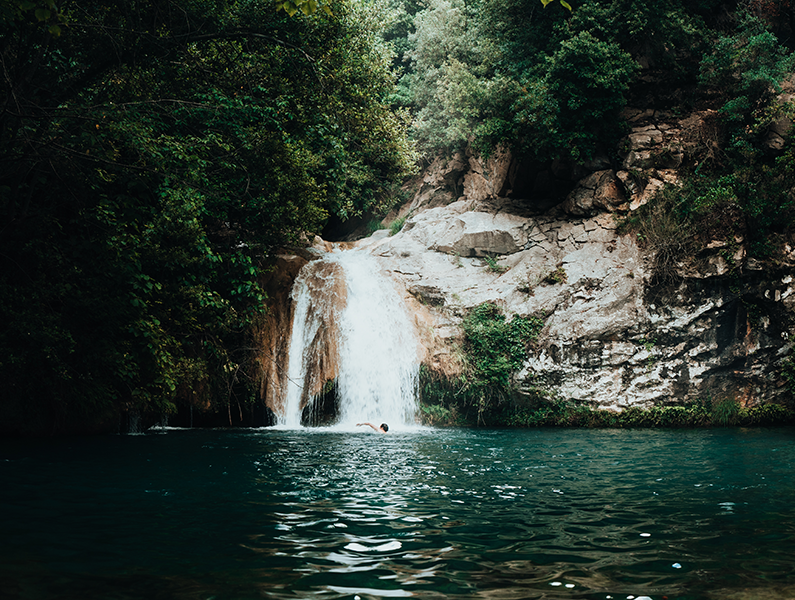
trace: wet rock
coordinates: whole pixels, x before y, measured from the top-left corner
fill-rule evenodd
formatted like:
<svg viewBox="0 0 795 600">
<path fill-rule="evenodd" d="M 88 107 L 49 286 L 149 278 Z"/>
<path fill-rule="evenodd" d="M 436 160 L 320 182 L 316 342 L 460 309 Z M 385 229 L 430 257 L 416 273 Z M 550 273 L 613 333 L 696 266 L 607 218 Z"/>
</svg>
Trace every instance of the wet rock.
<svg viewBox="0 0 795 600">
<path fill-rule="evenodd" d="M 423 304 L 434 306 L 443 306 L 446 301 L 445 295 L 438 287 L 431 285 L 411 285 L 406 289 Z"/>
</svg>

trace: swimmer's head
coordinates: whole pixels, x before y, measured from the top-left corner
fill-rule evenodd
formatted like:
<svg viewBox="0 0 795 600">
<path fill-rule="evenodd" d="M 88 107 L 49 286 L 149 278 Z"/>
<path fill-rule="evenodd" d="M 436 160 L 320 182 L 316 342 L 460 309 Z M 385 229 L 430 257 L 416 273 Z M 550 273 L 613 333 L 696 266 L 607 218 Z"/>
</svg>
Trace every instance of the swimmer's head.
<svg viewBox="0 0 795 600">
<path fill-rule="evenodd" d="M 380 426 L 380 427 L 384 432 L 388 432 L 389 428 L 389 427 L 386 423 L 382 423 Z"/>
</svg>

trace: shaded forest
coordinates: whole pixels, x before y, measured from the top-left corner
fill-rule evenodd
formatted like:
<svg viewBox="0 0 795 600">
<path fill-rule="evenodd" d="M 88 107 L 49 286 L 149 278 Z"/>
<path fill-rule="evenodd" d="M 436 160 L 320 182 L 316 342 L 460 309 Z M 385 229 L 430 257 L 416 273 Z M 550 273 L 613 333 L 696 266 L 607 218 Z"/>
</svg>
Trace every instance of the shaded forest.
<svg viewBox="0 0 795 600">
<path fill-rule="evenodd" d="M 765 141 L 772 124 L 792 117 L 795 106 L 782 94 L 795 67 L 795 9 L 789 1 L 588 0 L 568 3 L 533 0 L 336 0 L 327 4 L 197 0 L 158 0 L 124 2 L 1 0 L 2 109 L 0 131 L 0 431 L 20 433 L 109 429 L 123 414 L 168 414 L 190 405 L 225 413 L 257 405 L 253 329 L 265 311 L 263 281 L 277 252 L 353 218 L 382 217 L 402 200 L 400 185 L 428 159 L 469 147 L 485 155 L 500 146 L 536 161 L 588 162 L 601 155 L 613 161 L 626 127 L 619 114 L 627 104 L 683 112 L 706 106 L 718 111 L 714 135 L 695 164 L 683 165 L 684 186 L 659 202 L 696 252 L 699 231 L 715 227 L 748 233 L 758 258 L 773 257 L 776 236 L 792 228 L 795 157 L 790 141 L 773 150 Z"/>
</svg>

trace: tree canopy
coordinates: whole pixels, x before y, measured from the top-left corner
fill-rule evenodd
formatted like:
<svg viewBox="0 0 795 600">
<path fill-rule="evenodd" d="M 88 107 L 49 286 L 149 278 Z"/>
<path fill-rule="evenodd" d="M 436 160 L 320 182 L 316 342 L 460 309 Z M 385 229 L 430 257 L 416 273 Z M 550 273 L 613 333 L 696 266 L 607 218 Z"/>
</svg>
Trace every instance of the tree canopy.
<svg viewBox="0 0 795 600">
<path fill-rule="evenodd" d="M 3 111 L 0 117 L 0 263 L 0 313 L 5 324 L 0 335 L 0 373 L 5 384 L 0 415 L 4 421 L 61 427 L 70 418 L 111 414 L 121 405 L 137 410 L 172 410 L 178 398 L 208 403 L 250 399 L 253 392 L 246 384 L 249 327 L 264 309 L 260 280 L 275 249 L 321 228 L 330 213 L 345 217 L 390 206 L 389 188 L 413 167 L 414 156 L 406 137 L 407 118 L 385 104 L 393 86 L 389 55 L 361 6 L 338 1 L 332 15 L 320 11 L 311 18 L 293 17 L 255 1 L 155 0 L 107 2 L 77 0 L 59 5 L 4 2 L 0 26 L 0 57 L 3 69 Z"/>
</svg>

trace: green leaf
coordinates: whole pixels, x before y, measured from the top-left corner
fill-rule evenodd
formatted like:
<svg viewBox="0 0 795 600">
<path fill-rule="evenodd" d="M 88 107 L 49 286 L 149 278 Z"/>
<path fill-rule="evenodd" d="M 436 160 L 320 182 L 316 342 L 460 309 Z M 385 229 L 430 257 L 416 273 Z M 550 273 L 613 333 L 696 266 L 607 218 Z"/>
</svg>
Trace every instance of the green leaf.
<svg viewBox="0 0 795 600">
<path fill-rule="evenodd" d="M 560 4 L 564 7 L 568 9 L 570 11 L 572 11 L 572 7 L 564 0 L 560 0 Z"/>
</svg>

